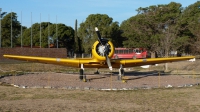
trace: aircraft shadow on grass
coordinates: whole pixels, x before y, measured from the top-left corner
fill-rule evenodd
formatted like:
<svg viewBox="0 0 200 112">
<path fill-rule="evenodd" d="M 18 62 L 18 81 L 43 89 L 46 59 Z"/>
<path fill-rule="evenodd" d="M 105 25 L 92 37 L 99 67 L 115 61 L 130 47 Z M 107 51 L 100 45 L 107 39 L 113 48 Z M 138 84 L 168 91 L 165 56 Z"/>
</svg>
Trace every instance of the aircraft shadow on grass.
<svg viewBox="0 0 200 112">
<path fill-rule="evenodd" d="M 159 71 L 153 70 L 155 71 L 146 71 L 142 72 L 138 71 L 126 71 L 125 76 L 126 77 L 128 77 L 124 80 L 135 80 L 147 77 L 156 76 L 166 76 L 170 74 L 170 72 Z M 109 73 L 105 73 L 107 74 L 100 73 L 98 76 L 100 77 L 88 78 L 89 82 L 90 81 L 94 80 L 107 78 L 112 76 L 116 77 L 114 76 L 118 76 L 119 72 L 113 72 Z M 138 76 L 136 77 L 131 77 L 133 76 Z"/>
</svg>

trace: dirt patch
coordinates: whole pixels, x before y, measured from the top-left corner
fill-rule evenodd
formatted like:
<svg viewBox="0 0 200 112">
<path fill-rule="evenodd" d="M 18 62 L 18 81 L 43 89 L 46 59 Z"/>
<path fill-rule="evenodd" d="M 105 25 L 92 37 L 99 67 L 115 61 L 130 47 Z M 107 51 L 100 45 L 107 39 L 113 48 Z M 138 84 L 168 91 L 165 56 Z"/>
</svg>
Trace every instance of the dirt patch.
<svg viewBox="0 0 200 112">
<path fill-rule="evenodd" d="M 118 74 L 100 74 L 96 75 L 92 74 L 86 74 L 87 78 L 87 82 L 80 81 L 79 79 L 79 75 L 77 74 L 54 73 L 41 73 L 29 74 L 17 76 L 12 76 L 1 78 L 0 81 L 8 84 L 12 84 L 17 85 L 21 87 L 32 88 L 55 88 L 76 89 L 93 89 L 97 90 L 102 89 L 128 89 L 147 88 L 168 87 L 181 87 L 195 85 L 199 83 L 200 83 L 200 80 L 197 78 L 195 78 L 191 75 L 172 75 L 164 73 L 152 72 L 127 72 L 125 77 L 124 78 L 125 82 L 121 81 L 118 80 Z"/>
</svg>

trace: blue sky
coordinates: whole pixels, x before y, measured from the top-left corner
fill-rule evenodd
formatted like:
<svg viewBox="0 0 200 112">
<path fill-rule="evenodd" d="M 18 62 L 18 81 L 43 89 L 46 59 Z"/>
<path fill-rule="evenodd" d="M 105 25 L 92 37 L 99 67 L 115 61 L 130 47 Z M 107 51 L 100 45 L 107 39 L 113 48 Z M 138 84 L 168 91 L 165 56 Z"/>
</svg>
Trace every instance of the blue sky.
<svg viewBox="0 0 200 112">
<path fill-rule="evenodd" d="M 10 11 L 17 13 L 18 19 L 22 24 L 24 26 L 30 27 L 32 22 L 32 24 L 37 23 L 44 22 L 58 23 L 62 23 L 73 28 L 74 28 L 76 18 L 78 20 L 78 24 L 85 21 L 87 17 L 91 14 L 107 14 L 108 16 L 113 18 L 113 22 L 116 21 L 120 23 L 125 20 L 137 14 L 136 10 L 140 7 L 147 7 L 152 5 L 165 4 L 169 4 L 172 0 L 1 0 L 0 3 L 1 4 L 0 8 L 2 8 L 2 12 L 12 12 Z M 172 1 L 174 2 L 181 3 L 183 7 L 186 7 L 198 1 L 199 0 L 174 0 Z"/>
</svg>

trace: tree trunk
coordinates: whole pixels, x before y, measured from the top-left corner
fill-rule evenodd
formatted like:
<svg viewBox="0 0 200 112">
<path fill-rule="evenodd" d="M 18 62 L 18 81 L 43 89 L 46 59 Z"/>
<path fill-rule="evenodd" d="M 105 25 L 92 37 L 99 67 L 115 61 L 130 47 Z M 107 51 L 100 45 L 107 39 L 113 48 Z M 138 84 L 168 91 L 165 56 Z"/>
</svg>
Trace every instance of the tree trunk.
<svg viewBox="0 0 200 112">
<path fill-rule="evenodd" d="M 155 52 L 151 52 L 151 58 L 155 58 L 156 56 L 155 57 Z"/>
<path fill-rule="evenodd" d="M 165 63 L 165 71 L 168 72 L 168 63 Z M 166 50 L 166 52 L 165 57 L 168 58 L 168 50 Z"/>
</svg>

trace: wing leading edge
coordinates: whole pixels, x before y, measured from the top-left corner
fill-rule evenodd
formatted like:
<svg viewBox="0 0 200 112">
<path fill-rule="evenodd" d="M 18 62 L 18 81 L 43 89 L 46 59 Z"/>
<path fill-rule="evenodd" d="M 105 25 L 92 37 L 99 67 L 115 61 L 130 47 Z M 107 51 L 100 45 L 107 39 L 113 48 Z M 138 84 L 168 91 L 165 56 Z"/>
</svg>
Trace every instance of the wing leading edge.
<svg viewBox="0 0 200 112">
<path fill-rule="evenodd" d="M 89 64 L 96 63 L 97 61 L 93 59 L 90 58 L 78 59 L 79 58 L 75 59 L 59 58 L 42 57 L 28 56 L 11 55 L 10 55 L 3 55 L 5 58 L 19 60 L 31 62 L 35 62 L 42 63 L 51 64 L 62 65 L 72 67 L 80 67 L 81 64 Z"/>
</svg>

